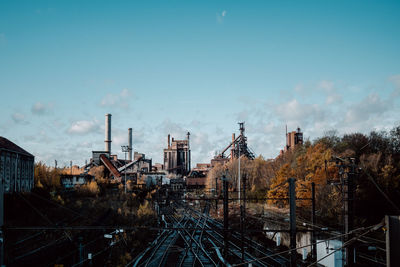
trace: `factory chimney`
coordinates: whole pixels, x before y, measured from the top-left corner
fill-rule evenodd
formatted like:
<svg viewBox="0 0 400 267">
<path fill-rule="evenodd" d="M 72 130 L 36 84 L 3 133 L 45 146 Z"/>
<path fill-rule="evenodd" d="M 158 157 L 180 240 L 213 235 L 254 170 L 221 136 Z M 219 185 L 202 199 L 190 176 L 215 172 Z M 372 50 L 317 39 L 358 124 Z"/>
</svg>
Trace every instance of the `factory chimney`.
<svg viewBox="0 0 400 267">
<path fill-rule="evenodd" d="M 106 114 L 105 117 L 106 117 L 105 120 L 105 151 L 111 154 L 111 119 L 112 114 Z"/>
<path fill-rule="evenodd" d="M 233 160 L 235 156 L 234 152 L 235 148 L 235 133 L 232 133 L 232 139 L 231 154 L 231 160 Z"/>
<path fill-rule="evenodd" d="M 191 169 L 191 157 L 190 142 L 190 132 L 187 132 L 187 150 L 188 148 L 187 155 L 187 172 L 189 173 Z"/>
<path fill-rule="evenodd" d="M 168 134 L 168 149 L 172 148 L 170 146 L 170 134 Z"/>
<path fill-rule="evenodd" d="M 128 128 L 128 150 L 129 148 L 128 156 L 128 160 L 131 161 L 132 161 L 132 128 Z"/>
</svg>

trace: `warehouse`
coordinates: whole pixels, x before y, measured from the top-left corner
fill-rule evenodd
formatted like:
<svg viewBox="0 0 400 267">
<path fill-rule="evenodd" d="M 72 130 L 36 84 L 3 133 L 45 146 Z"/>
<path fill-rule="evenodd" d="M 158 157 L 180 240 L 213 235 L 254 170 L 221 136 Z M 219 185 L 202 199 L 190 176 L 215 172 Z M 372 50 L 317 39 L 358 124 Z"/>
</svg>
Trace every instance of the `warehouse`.
<svg viewBox="0 0 400 267">
<path fill-rule="evenodd" d="M 4 193 L 23 192 L 29 192 L 33 188 L 34 182 L 34 156 L 23 149 L 9 140 L 5 138 L 0 136 L 0 176 L 4 182 Z"/>
</svg>

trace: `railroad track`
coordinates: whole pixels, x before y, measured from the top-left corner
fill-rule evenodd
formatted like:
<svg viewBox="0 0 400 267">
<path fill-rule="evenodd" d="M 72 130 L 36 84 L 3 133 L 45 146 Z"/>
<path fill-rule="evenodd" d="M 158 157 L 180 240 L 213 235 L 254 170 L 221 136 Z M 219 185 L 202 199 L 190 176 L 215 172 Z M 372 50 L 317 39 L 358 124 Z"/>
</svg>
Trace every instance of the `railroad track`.
<svg viewBox="0 0 400 267">
<path fill-rule="evenodd" d="M 284 257 L 279 255 L 271 257 L 275 252 L 266 248 L 262 245 L 258 243 L 246 236 L 244 236 L 244 241 L 246 244 L 247 248 L 249 248 L 257 253 L 257 258 L 261 258 L 263 259 L 256 262 L 264 264 L 268 266 L 290 266 L 289 260 Z M 223 231 L 223 224 L 220 222 L 210 217 L 205 214 L 195 210 L 190 207 L 189 209 L 194 213 L 200 216 L 208 217 L 208 229 L 217 229 L 217 233 L 222 237 Z M 230 236 L 230 243 L 235 247 L 240 246 L 242 241 L 239 233 L 234 231 Z"/>
<path fill-rule="evenodd" d="M 160 232 L 156 240 L 143 252 L 134 259 L 133 266 L 139 266 L 143 267 L 168 266 L 190 267 L 201 266 L 231 266 L 231 264 L 238 264 L 244 262 L 252 262 L 252 266 L 258 266 L 262 267 L 271 266 L 289 266 L 289 261 L 285 258 L 280 256 L 270 257 L 274 252 L 269 250 L 247 237 L 245 240 L 247 248 L 251 248 L 252 252 L 256 252 L 256 256 L 247 251 L 242 255 L 240 234 L 233 232 L 231 233 L 228 243 L 229 251 L 226 258 L 223 257 L 224 239 L 224 230 L 222 224 L 214 219 L 207 215 L 207 207 L 203 213 L 185 205 L 176 203 L 164 209 L 162 217 L 162 222 L 165 226 L 164 230 Z"/>
</svg>

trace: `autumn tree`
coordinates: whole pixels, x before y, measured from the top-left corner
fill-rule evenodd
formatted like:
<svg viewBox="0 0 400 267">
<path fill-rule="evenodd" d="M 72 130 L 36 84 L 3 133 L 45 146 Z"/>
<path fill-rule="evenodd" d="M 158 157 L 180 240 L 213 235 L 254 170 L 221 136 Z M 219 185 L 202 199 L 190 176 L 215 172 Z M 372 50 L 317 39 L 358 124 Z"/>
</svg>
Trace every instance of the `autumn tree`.
<svg viewBox="0 0 400 267">
<path fill-rule="evenodd" d="M 35 187 L 40 188 L 42 188 L 46 190 L 55 190 L 61 186 L 60 181 L 60 172 L 58 169 L 54 168 L 48 167 L 42 162 L 37 162 L 39 163 L 35 163 L 34 170 L 34 179 Z"/>
</svg>

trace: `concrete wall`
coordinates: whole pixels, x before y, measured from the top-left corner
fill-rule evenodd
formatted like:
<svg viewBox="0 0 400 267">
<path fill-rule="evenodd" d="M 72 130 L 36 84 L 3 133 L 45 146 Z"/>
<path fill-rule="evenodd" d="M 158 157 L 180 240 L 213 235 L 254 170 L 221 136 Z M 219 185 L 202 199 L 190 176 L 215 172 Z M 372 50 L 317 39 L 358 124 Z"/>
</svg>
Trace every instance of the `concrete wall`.
<svg viewBox="0 0 400 267">
<path fill-rule="evenodd" d="M 280 232 L 275 234 L 272 232 L 266 232 L 266 236 L 270 239 L 276 242 L 279 238 L 280 240 L 280 245 L 284 245 L 285 246 L 290 247 L 290 236 L 288 232 Z M 297 233 L 296 238 L 296 247 L 301 247 L 309 245 L 311 245 L 311 233 L 306 233 L 300 232 L 302 233 Z M 288 230 L 289 228 L 289 223 L 282 220 L 282 222 L 281 223 L 269 222 L 264 223 L 264 230 L 270 230 L 268 229 L 279 230 Z M 311 246 L 309 246 L 305 248 L 307 254 L 311 253 Z M 303 254 L 303 248 L 297 250 L 298 254 Z"/>
<path fill-rule="evenodd" d="M 339 267 L 343 266 L 342 251 L 338 249 L 335 253 L 334 250 L 339 248 L 342 246 L 342 242 L 338 240 L 327 240 L 329 241 L 318 240 L 317 243 L 317 260 L 319 260 L 331 253 L 333 253 L 319 262 L 321 265 L 329 267 Z"/>
</svg>

